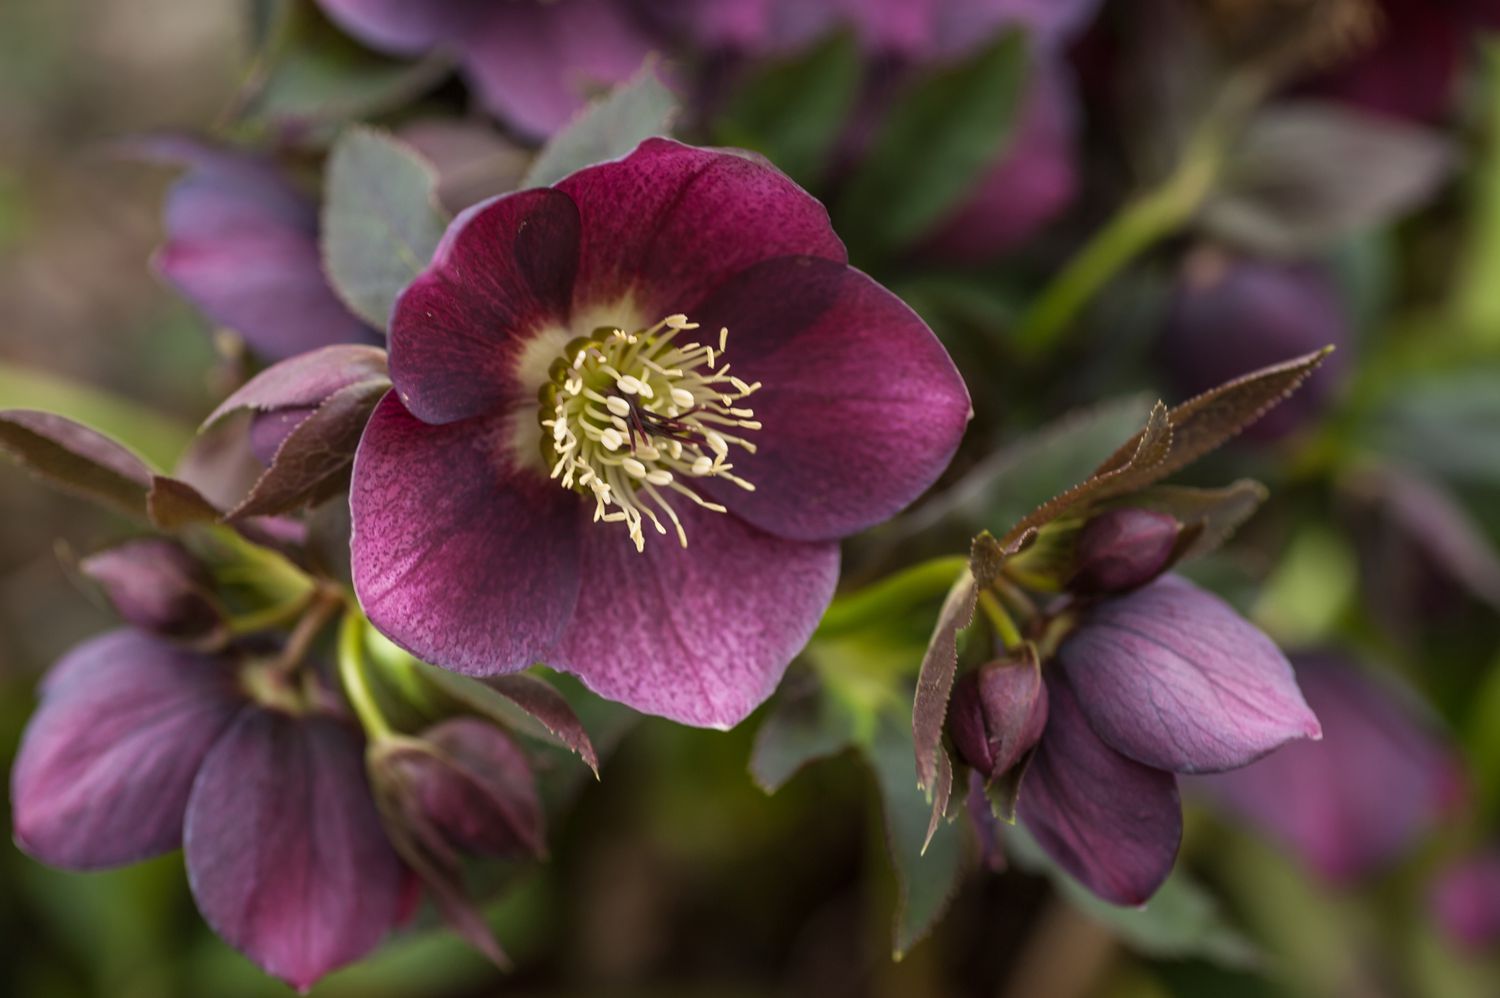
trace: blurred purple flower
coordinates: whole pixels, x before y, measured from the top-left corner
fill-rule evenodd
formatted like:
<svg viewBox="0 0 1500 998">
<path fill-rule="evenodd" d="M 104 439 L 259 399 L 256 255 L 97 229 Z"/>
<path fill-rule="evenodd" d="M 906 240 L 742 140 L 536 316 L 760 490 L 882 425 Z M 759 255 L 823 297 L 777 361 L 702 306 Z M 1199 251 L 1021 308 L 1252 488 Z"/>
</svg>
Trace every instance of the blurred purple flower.
<svg viewBox="0 0 1500 998">
<path fill-rule="evenodd" d="M 1488 950 L 1500 945 L 1500 850 L 1491 849 L 1471 856 L 1447 868 L 1434 883 L 1429 900 L 1434 915 L 1442 929 L 1459 945 L 1470 950 Z"/>
<path fill-rule="evenodd" d="M 1217 598 L 1174 576 L 1167 576 L 1132 593 L 1093 604 L 1057 651 L 1057 669 L 1047 676 L 1048 718 L 1019 793 L 1018 815 L 1042 848 L 1060 865 L 1101 898 L 1120 905 L 1142 904 L 1162 883 L 1174 863 L 1182 828 L 1176 773 L 1218 772 L 1246 765 L 1290 740 L 1320 737 L 1319 722 L 1301 696 L 1287 660 L 1268 639 Z"/>
<path fill-rule="evenodd" d="M 1180 390 L 1192 395 L 1289 356 L 1305 354 L 1332 345 L 1338 348 L 1300 390 L 1246 430 L 1246 437 L 1262 441 L 1276 440 L 1303 426 L 1324 409 L 1346 366 L 1348 348 L 1353 339 L 1350 319 L 1331 274 L 1321 265 L 1238 258 L 1216 248 L 1201 248 L 1186 259 L 1166 321 L 1161 347 L 1166 367 Z"/>
<path fill-rule="evenodd" d="M 158 537 L 148 537 L 129 541 L 81 559 L 79 570 L 98 583 L 119 615 L 133 627 L 174 638 L 201 638 L 214 633 L 222 622 L 220 612 L 211 594 L 211 583 L 203 566 L 175 541 Z"/>
<path fill-rule="evenodd" d="M 351 34 L 372 47 L 395 54 L 416 55 L 442 47 L 455 53 L 471 86 L 486 109 L 530 138 L 543 138 L 562 128 L 583 106 L 592 92 L 620 82 L 638 70 L 653 44 L 623 0 L 317 0 L 329 17 Z"/>
<path fill-rule="evenodd" d="M 336 295 L 324 274 L 318 240 L 318 216 L 315 202 L 297 190 L 268 160 L 183 137 L 167 136 L 140 141 L 136 147 L 145 156 L 186 165 L 189 171 L 169 192 L 165 221 L 167 240 L 153 259 L 157 271 L 210 319 L 241 335 L 253 350 L 267 359 L 278 359 L 335 343 L 375 342 L 375 335 Z"/>
<path fill-rule="evenodd" d="M 1260 761 L 1239 771 L 1193 780 L 1193 786 L 1237 818 L 1257 828 L 1292 851 L 1309 868 L 1330 882 L 1341 883 L 1369 875 L 1399 858 L 1438 823 L 1463 795 L 1463 782 L 1459 758 L 1409 692 L 1370 674 L 1335 653 L 1305 653 L 1293 656 L 1298 683 L 1323 726 L 1322 742 L 1289 744 Z"/>
<path fill-rule="evenodd" d="M 848 265 L 822 206 L 761 160 L 654 139 L 623 159 L 582 170 L 552 188 L 524 191 L 477 206 L 454 221 L 427 271 L 397 301 L 391 333 L 391 394 L 377 407 L 356 456 L 352 495 L 354 584 L 371 622 L 421 658 L 468 674 L 506 674 L 541 660 L 577 675 L 603 696 L 689 724 L 732 726 L 769 695 L 831 598 L 838 568 L 838 539 L 892 516 L 926 489 L 951 459 L 969 415 L 968 395 L 950 359 L 925 325 L 900 300 Z"/>
<path fill-rule="evenodd" d="M 43 681 L 41 705 L 27 727 L 11 778 L 14 836 L 23 849 L 43 862 L 69 869 L 93 869 L 136 862 L 183 846 L 190 885 L 199 909 L 215 931 L 269 972 L 300 988 L 373 949 L 397 922 L 406 875 L 384 834 L 364 775 L 363 740 L 356 729 L 330 716 L 284 714 L 251 700 L 238 685 L 236 660 L 188 651 L 138 631 L 118 630 L 85 642 L 64 656 Z"/>
</svg>

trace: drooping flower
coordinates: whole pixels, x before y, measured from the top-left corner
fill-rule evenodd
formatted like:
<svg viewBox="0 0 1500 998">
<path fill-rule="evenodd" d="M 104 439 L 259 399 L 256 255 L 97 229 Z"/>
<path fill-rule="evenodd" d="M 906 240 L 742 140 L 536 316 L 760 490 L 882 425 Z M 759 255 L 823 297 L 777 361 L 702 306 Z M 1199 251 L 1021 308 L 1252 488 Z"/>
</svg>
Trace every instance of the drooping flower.
<svg viewBox="0 0 1500 998">
<path fill-rule="evenodd" d="M 889 517 L 923 492 L 950 460 L 969 414 L 968 395 L 951 361 L 928 329 L 900 300 L 851 267 L 821 205 L 761 160 L 653 138 L 623 159 L 582 170 L 552 188 L 524 191 L 477 206 L 454 221 L 429 268 L 397 301 L 391 332 L 391 394 L 378 406 L 356 454 L 352 494 L 354 583 L 370 620 L 392 639 L 428 661 L 470 674 L 511 673 L 540 660 L 577 675 L 597 692 L 640 709 L 698 725 L 731 726 L 769 694 L 830 600 L 838 566 L 838 540 Z"/>
<path fill-rule="evenodd" d="M 153 259 L 156 270 L 209 318 L 240 335 L 255 352 L 268 359 L 279 359 L 331 344 L 374 341 L 374 333 L 337 297 L 324 272 L 319 246 L 317 206 L 267 160 L 176 135 L 145 140 L 137 145 L 142 154 L 189 167 L 168 195 L 165 222 L 167 240 Z"/>
<path fill-rule="evenodd" d="M 1344 882 L 1368 875 L 1397 859 L 1440 821 L 1461 795 L 1463 782 L 1457 755 L 1407 691 L 1368 674 L 1333 652 L 1293 655 L 1298 683 L 1323 726 L 1323 740 L 1288 744 L 1247 768 L 1193 780 L 1193 786 L 1237 818 L 1257 828 L 1291 850 L 1308 867 L 1330 882 Z"/>
<path fill-rule="evenodd" d="M 377 49 L 398 55 L 415 55 L 443 47 L 455 53 L 474 92 L 489 111 L 529 138 L 547 137 L 569 121 L 594 92 L 624 80 L 639 68 L 653 45 L 627 4 L 616 0 L 319 0 L 320 7 L 346 31 Z"/>
<path fill-rule="evenodd" d="M 1476 951 L 1492 949 L 1500 943 L 1500 852 L 1492 848 L 1467 857 L 1445 869 L 1432 887 L 1429 900 L 1432 911 L 1440 927 L 1461 947 Z"/>
</svg>

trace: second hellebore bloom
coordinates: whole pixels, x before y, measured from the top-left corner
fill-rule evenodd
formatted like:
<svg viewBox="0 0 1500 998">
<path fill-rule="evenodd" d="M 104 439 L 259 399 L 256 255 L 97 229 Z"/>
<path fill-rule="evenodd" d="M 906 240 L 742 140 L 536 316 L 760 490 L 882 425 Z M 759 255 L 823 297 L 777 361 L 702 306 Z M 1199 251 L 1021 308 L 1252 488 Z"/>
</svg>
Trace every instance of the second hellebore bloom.
<svg viewBox="0 0 1500 998">
<path fill-rule="evenodd" d="M 851 267 L 821 205 L 761 160 L 651 139 L 626 158 L 582 170 L 552 188 L 523 191 L 476 206 L 454 221 L 428 270 L 398 300 L 391 329 L 391 394 L 377 407 L 356 457 L 352 493 L 354 583 L 370 619 L 386 634 L 424 659 L 469 674 L 511 673 L 540 660 L 575 674 L 606 697 L 692 725 L 732 726 L 769 695 L 831 598 L 838 571 L 838 540 L 890 517 L 926 489 L 951 459 L 969 414 L 969 398 L 951 360 L 921 320 L 897 298 Z"/>
</svg>

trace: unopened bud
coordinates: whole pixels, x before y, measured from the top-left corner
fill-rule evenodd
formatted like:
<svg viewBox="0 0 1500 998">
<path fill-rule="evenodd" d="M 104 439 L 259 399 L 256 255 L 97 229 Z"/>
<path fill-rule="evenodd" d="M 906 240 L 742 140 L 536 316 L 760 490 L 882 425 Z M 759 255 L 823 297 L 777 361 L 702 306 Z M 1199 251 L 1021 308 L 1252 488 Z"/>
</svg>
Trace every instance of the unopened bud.
<svg viewBox="0 0 1500 998">
<path fill-rule="evenodd" d="M 1092 518 L 1079 533 L 1076 549 L 1076 569 L 1067 587 L 1074 592 L 1089 594 L 1119 592 L 1136 588 L 1149 582 L 1167 568 L 1178 539 L 1179 525 L 1174 518 L 1166 514 L 1138 508 L 1123 508 L 1103 513 Z"/>
<path fill-rule="evenodd" d="M 1038 666 L 1034 658 L 1018 660 L 1008 659 L 989 663 L 961 677 L 955 685 L 949 708 L 949 733 L 960 758 L 989 781 L 997 780 L 1018 763 L 1040 738 L 1047 719 L 1047 694 Z"/>
</svg>

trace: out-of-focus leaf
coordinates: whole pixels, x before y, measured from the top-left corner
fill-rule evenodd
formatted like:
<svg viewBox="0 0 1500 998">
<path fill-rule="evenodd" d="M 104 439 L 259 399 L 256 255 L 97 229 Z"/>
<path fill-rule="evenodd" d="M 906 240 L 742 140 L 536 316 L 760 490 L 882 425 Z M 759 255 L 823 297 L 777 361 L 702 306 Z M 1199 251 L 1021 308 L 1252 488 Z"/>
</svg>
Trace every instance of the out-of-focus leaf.
<svg viewBox="0 0 1500 998">
<path fill-rule="evenodd" d="M 94 386 L 72 382 L 43 371 L 0 362 L 0 409 L 29 409 L 55 413 L 87 426 L 109 427 L 111 437 L 141 456 L 155 467 L 170 468 L 192 438 L 192 427 L 154 411 L 136 402 L 113 395 Z"/>
<path fill-rule="evenodd" d="M 1054 864 L 1043 852 L 1022 825 L 1006 828 L 1005 843 L 1008 855 L 1023 869 L 1048 876 L 1072 905 L 1112 931 L 1126 945 L 1147 956 L 1168 959 L 1200 958 L 1235 967 L 1254 967 L 1259 961 L 1259 953 L 1253 943 L 1227 921 L 1217 901 L 1179 866 L 1141 909 L 1115 906 L 1101 900 Z"/>
<path fill-rule="evenodd" d="M 547 142 L 523 179 L 521 188 L 552 185 L 582 167 L 624 156 L 646 138 L 667 133 L 679 110 L 677 98 L 660 79 L 654 62 L 648 61 L 635 75 L 583 110 L 569 125 Z"/>
<path fill-rule="evenodd" d="M 1460 278 L 1454 296 L 1456 310 L 1466 332 L 1477 342 L 1500 346 L 1500 47 L 1489 41 L 1483 47 L 1483 66 L 1486 142 L 1482 160 L 1473 171 L 1474 183 L 1470 208 L 1465 219 L 1468 229 L 1466 250 L 1459 254 Z"/>
<path fill-rule="evenodd" d="M 837 754 L 854 744 L 857 738 L 852 716 L 844 706 L 826 694 L 811 675 L 804 675 L 786 683 L 756 734 L 749 765 L 752 778 L 766 793 L 774 793 L 806 765 Z"/>
<path fill-rule="evenodd" d="M 892 108 L 869 154 L 849 182 L 838 205 L 841 229 L 852 242 L 878 254 L 899 250 L 924 236 L 967 194 L 974 190 L 987 167 L 996 161 L 1014 127 L 1028 59 L 1023 37 L 1014 31 L 999 38 L 962 63 L 941 69 L 916 83 Z"/>
<path fill-rule="evenodd" d="M 340 483 L 343 475 L 352 463 L 355 450 L 371 411 L 388 389 L 382 381 L 354 383 L 331 395 L 281 443 L 270 466 L 245 499 L 227 515 L 231 519 L 290 512 L 308 503 L 327 497 Z"/>
<path fill-rule="evenodd" d="M 1264 486 L 1254 480 L 1242 479 L 1222 488 L 1200 488 L 1158 485 L 1132 496 L 1125 505 L 1152 510 L 1169 514 L 1185 525 L 1201 525 L 1186 548 L 1175 555 L 1174 562 L 1202 557 L 1215 551 L 1245 522 L 1250 518 L 1270 494 Z"/>
<path fill-rule="evenodd" d="M 1454 162 L 1453 150 L 1443 138 L 1423 128 L 1341 106 L 1311 102 L 1281 103 L 1251 122 L 1237 151 L 1232 155 L 1222 183 L 1203 209 L 1203 225 L 1218 236 L 1250 249 L 1271 255 L 1294 255 L 1325 249 L 1339 238 L 1390 219 L 1420 204 L 1448 174 Z"/>
<path fill-rule="evenodd" d="M 323 252 L 328 276 L 336 291 L 352 310 L 378 328 L 385 329 L 396 296 L 427 266 L 448 222 L 436 201 L 434 172 L 416 152 L 384 132 L 357 126 L 345 132 L 334 146 L 327 170 L 322 223 Z"/>
<path fill-rule="evenodd" d="M 829 157 L 857 97 L 862 74 L 862 62 L 858 46 L 852 33 L 837 33 L 811 49 L 788 60 L 765 65 L 740 87 L 716 122 L 721 143 L 759 151 L 804 187 L 818 183 L 827 169 Z"/>
<path fill-rule="evenodd" d="M 146 496 L 151 484 L 152 472 L 136 455 L 103 434 L 59 415 L 31 410 L 0 410 L 0 450 L 38 478 L 58 488 L 98 502 L 126 515 L 141 518 L 147 517 Z"/>
<path fill-rule="evenodd" d="M 1364 430 L 1366 446 L 1383 457 L 1455 483 L 1495 487 L 1500 486 L 1500 392 L 1500 364 L 1482 363 L 1400 379 L 1369 419 Z"/>
<path fill-rule="evenodd" d="M 153 525 L 162 530 L 173 531 L 195 524 L 217 522 L 221 512 L 192 486 L 178 479 L 164 476 L 154 476 L 146 500 L 149 517 Z"/>
</svg>

